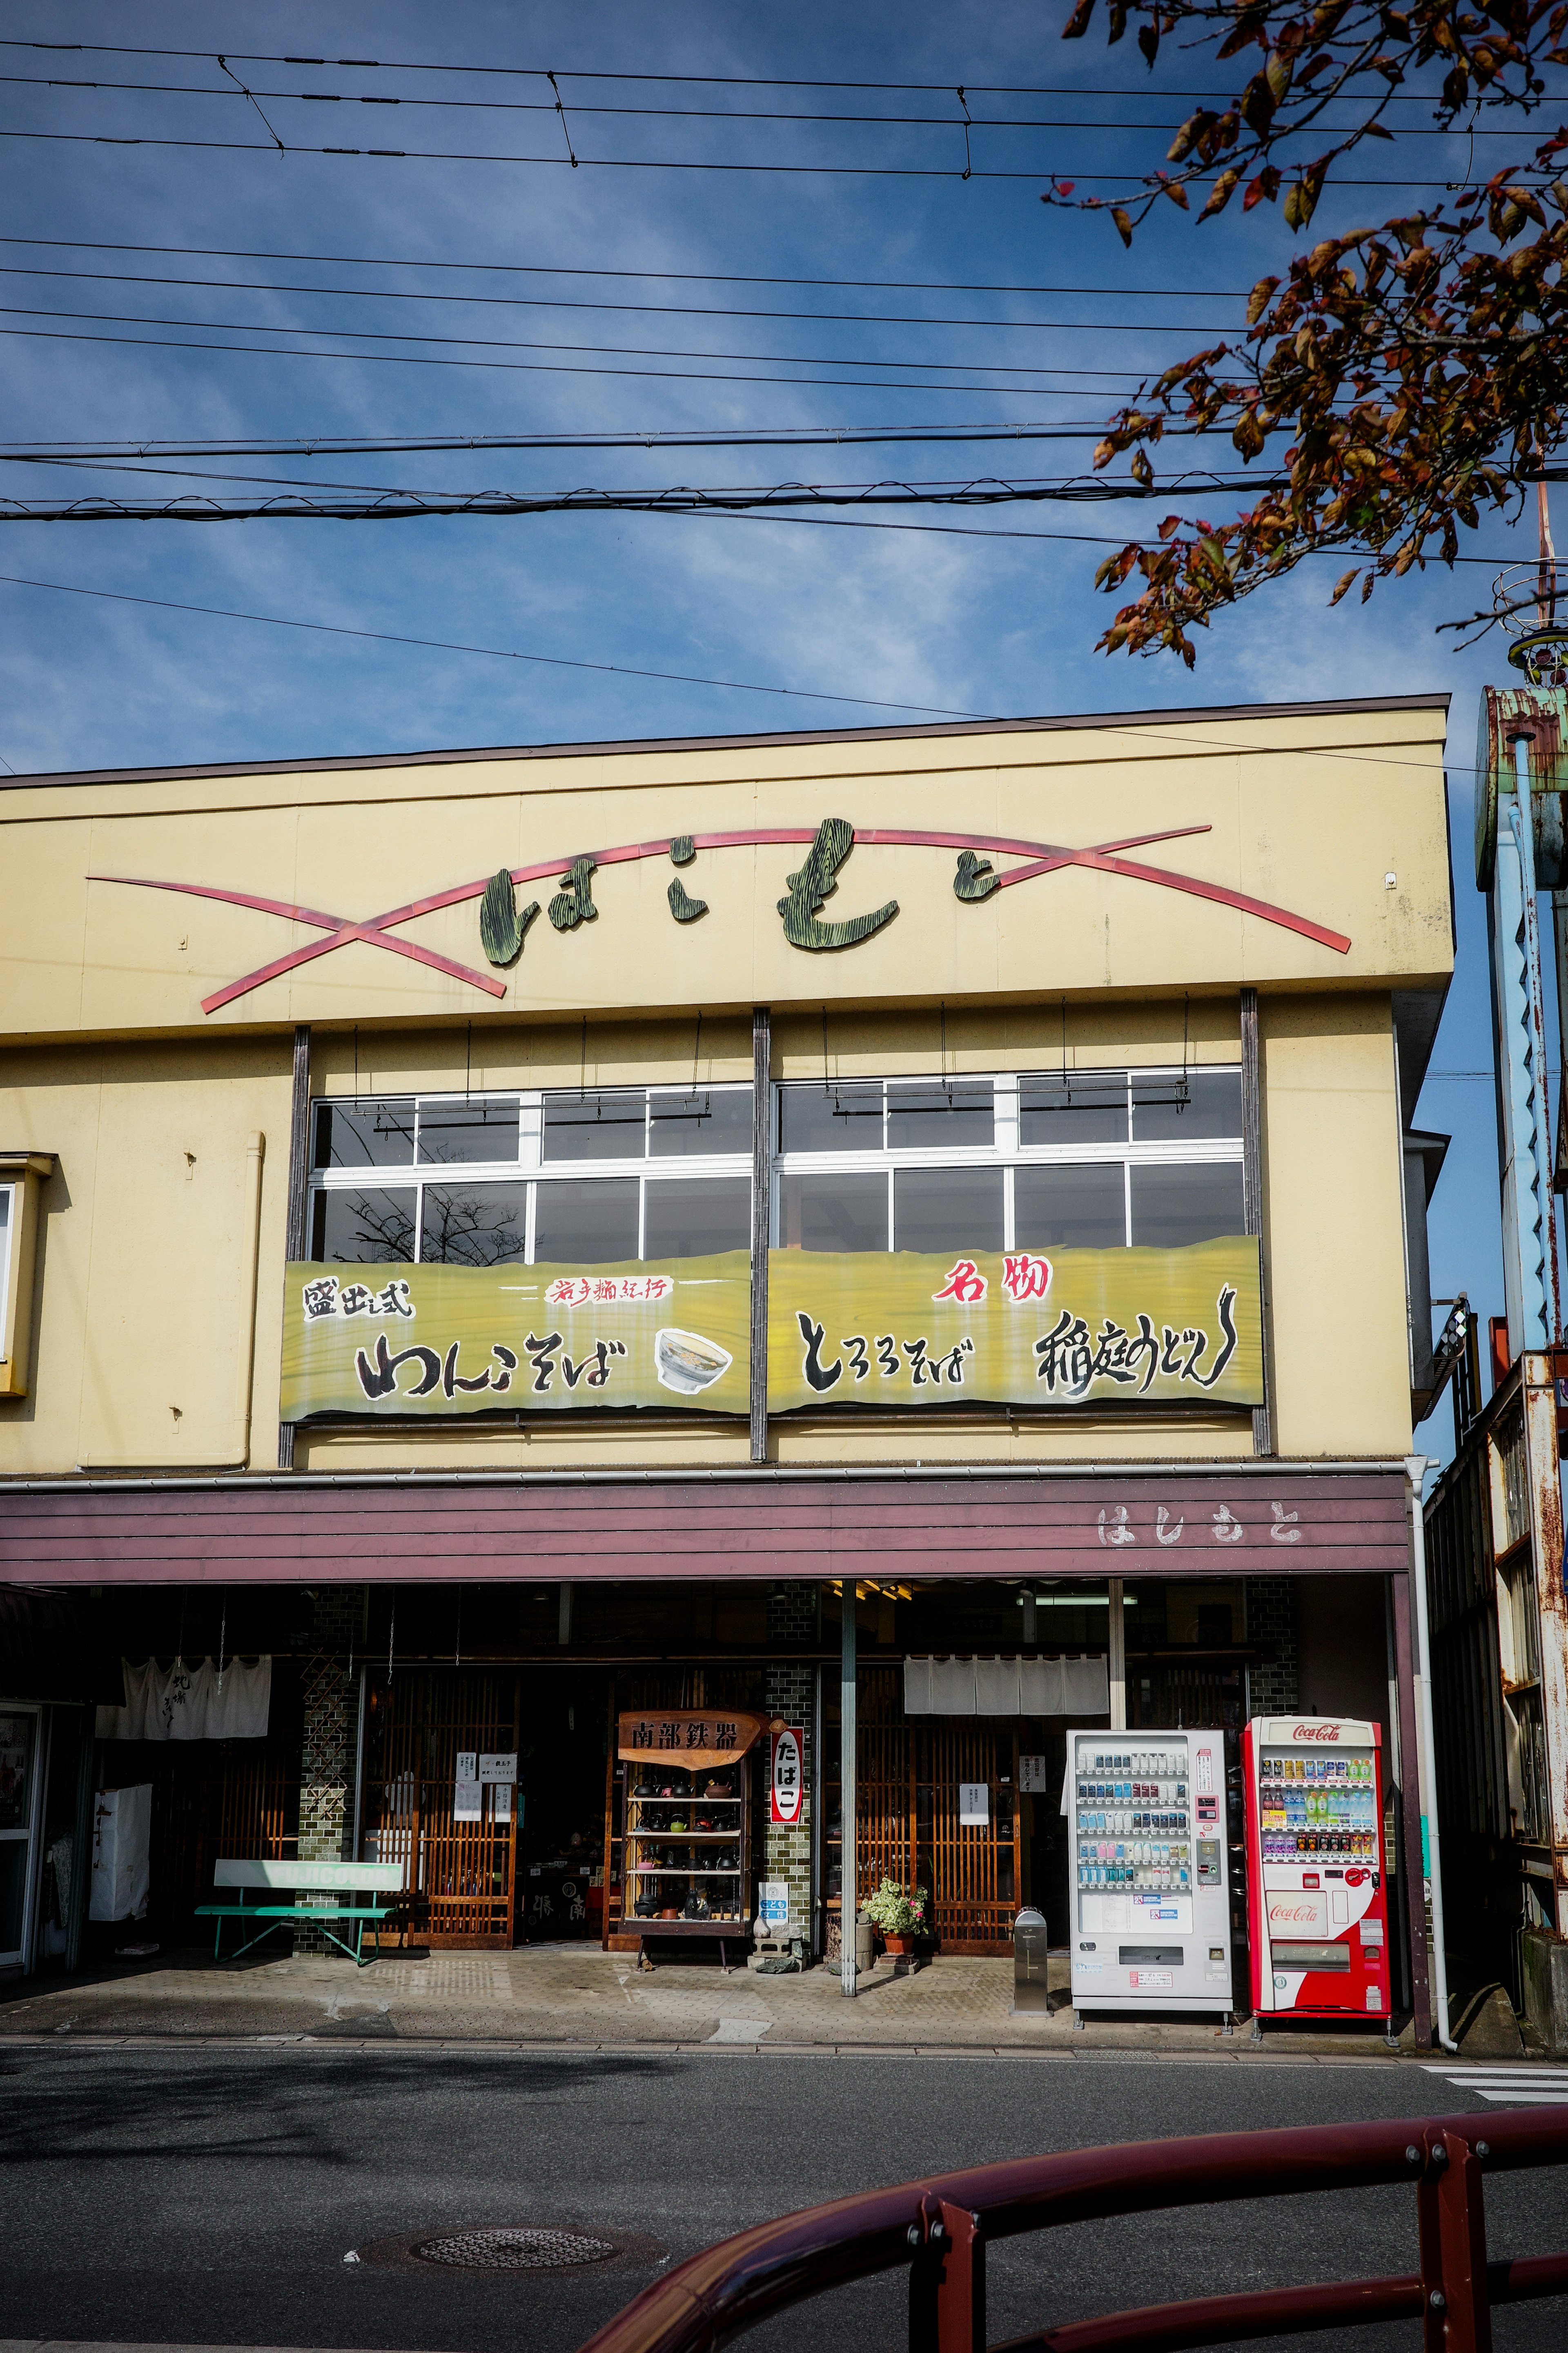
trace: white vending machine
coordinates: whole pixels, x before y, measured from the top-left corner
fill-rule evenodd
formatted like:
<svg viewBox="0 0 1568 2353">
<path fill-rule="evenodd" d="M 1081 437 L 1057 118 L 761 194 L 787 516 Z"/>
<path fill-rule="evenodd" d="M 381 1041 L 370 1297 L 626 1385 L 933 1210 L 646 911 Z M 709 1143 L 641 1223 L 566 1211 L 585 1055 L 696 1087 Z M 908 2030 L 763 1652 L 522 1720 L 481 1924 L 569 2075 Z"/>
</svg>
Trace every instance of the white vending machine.
<svg viewBox="0 0 1568 2353">
<path fill-rule="evenodd" d="M 1110 1732 L 1096 1729 L 1068 1732 L 1067 1806 L 1073 1826 L 1071 1985 L 1074 2011 L 1144 2010 L 1231 2013 L 1232 1993 L 1224 1738 L 1218 1730 Z"/>
</svg>

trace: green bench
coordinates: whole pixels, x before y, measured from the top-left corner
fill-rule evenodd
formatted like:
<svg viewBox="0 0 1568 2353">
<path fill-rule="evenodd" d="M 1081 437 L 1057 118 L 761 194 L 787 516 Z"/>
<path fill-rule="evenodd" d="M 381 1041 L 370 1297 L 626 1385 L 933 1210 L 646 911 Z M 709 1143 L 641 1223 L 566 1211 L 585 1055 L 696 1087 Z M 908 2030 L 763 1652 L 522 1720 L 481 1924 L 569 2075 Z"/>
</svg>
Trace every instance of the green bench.
<svg viewBox="0 0 1568 2353">
<path fill-rule="evenodd" d="M 215 1917 L 215 1958 L 218 1958 L 225 1919 L 267 1923 L 230 1957 L 237 1958 L 282 1925 L 312 1925 L 361 1967 L 370 1965 L 361 1957 L 365 1922 L 374 1923 L 374 1957 L 379 1957 L 379 1927 L 399 1905 L 354 1902 L 356 1895 L 404 1894 L 404 1866 L 400 1863 L 268 1861 L 218 1859 L 214 1867 L 214 1889 L 237 1889 L 240 1901 L 197 1905 L 196 1915 Z M 265 1894 L 292 1890 L 295 1895 L 316 1894 L 339 1900 L 314 1903 L 295 1901 L 246 1903 L 247 1889 Z M 354 1923 L 353 1947 L 324 1925 L 329 1918 Z"/>
</svg>

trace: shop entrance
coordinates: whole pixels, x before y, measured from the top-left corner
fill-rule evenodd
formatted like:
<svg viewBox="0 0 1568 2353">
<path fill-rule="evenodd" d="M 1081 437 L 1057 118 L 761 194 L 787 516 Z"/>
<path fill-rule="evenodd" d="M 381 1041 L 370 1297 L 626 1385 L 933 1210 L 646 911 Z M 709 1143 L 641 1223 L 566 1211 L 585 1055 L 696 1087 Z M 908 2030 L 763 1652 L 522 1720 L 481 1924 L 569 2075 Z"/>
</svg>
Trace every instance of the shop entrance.
<svg viewBox="0 0 1568 2353">
<path fill-rule="evenodd" d="M 506 1756 L 519 1749 L 521 1678 L 512 1669 L 434 1667 L 399 1670 L 390 1683 L 366 1678 L 362 1860 L 403 1862 L 413 1939 L 435 1948 L 510 1949 L 512 1944 L 517 1853 L 515 1788 L 503 1781 L 487 1780 L 480 1786 L 458 1781 L 458 1757 Z"/>
<path fill-rule="evenodd" d="M 520 1758 L 521 1818 L 517 1940 L 531 1943 L 600 1939 L 604 1921 L 606 1793 L 611 1682 L 606 1672 L 553 1666 L 522 1671 Z"/>
</svg>

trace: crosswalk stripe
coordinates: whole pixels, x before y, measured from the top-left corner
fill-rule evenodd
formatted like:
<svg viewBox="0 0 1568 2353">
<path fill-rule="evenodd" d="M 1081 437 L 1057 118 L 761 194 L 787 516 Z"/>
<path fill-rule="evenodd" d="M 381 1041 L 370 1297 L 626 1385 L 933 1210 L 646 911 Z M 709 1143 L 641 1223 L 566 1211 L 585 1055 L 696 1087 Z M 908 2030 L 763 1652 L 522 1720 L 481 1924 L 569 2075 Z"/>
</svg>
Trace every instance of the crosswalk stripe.
<svg viewBox="0 0 1568 2353">
<path fill-rule="evenodd" d="M 1436 2073 L 1458 2087 L 1468 2091 L 1495 2105 L 1539 2105 L 1568 2106 L 1568 2069 L 1538 2066 L 1482 2065 L 1446 2067 L 1439 2063 L 1423 2063 L 1425 2072 Z"/>
</svg>

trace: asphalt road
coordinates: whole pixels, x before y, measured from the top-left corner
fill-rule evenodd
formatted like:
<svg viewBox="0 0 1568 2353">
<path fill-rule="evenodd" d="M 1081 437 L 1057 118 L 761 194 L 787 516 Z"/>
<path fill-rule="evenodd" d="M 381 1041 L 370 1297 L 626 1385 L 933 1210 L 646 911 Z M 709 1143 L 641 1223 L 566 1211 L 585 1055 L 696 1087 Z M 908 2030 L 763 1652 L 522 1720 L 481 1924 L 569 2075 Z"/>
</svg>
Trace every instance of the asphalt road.
<svg viewBox="0 0 1568 2353">
<path fill-rule="evenodd" d="M 342 2259 L 368 2243 L 466 2224 L 562 2224 L 644 2234 L 676 2259 L 757 2221 L 854 2189 L 1010 2156 L 1185 2133 L 1479 2110 L 1479 2096 L 1411 2066 L 1160 2061 L 765 2056 L 586 2057 L 310 2049 L 93 2050 L 80 2046 L 0 2052 L 0 2337 L 503 2353 L 568 2353 L 656 2274 L 647 2269 L 527 2277 L 394 2271 Z M 1007 2242 L 991 2254 L 991 2340 L 1095 2311 L 1244 2286 L 1415 2269 L 1414 2196 L 1391 2189 L 1076 2227 Z M 900 2353 L 906 2331 L 903 2276 L 897 2273 L 823 2296 L 756 2332 L 757 2353 Z M 1543 2252 L 1568 2245 L 1568 2172 L 1500 2178 L 1488 2189 L 1491 2253 Z M 1563 2346 L 1568 2304 L 1558 2300 L 1498 2315 L 1499 2353 Z M 1415 2348 L 1414 2327 L 1312 2338 L 1317 2346 Z"/>
</svg>

